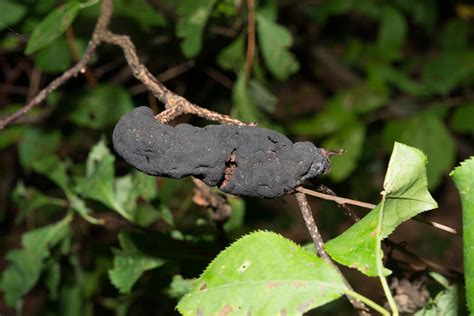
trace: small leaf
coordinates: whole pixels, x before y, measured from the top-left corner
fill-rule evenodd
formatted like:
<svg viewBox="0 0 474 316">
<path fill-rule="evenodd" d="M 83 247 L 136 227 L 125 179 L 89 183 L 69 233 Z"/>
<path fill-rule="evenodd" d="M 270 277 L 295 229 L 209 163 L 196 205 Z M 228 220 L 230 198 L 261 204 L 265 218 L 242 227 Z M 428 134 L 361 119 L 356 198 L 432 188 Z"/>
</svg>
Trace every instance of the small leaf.
<svg viewBox="0 0 474 316">
<path fill-rule="evenodd" d="M 34 163 L 38 160 L 53 153 L 59 147 L 61 139 L 61 135 L 59 130 L 47 131 L 34 128 L 29 128 L 25 133 L 23 138 L 20 142 L 18 148 L 19 159 L 22 166 L 26 169 L 31 169 Z"/>
<path fill-rule="evenodd" d="M 217 62 L 219 66 L 226 70 L 230 70 L 234 71 L 238 73 L 242 67 L 245 61 L 245 37 L 242 33 L 236 40 L 226 47 L 220 51 L 217 58 Z"/>
<path fill-rule="evenodd" d="M 262 84 L 256 80 L 249 80 L 248 91 L 249 96 L 255 105 L 261 109 L 266 112 L 271 113 L 275 110 L 275 107 L 279 99 L 274 95 Z"/>
<path fill-rule="evenodd" d="M 180 313 L 184 315 L 214 315 L 232 313 L 245 315 L 249 313 L 259 315 L 300 315 L 312 309 L 332 301 L 340 297 L 347 290 L 338 272 L 320 258 L 279 235 L 268 232 L 256 232 L 242 238 L 220 253 L 212 262 L 196 282 L 196 286 L 185 296 L 181 299 L 177 307 Z"/>
<path fill-rule="evenodd" d="M 109 276 L 112 283 L 122 293 L 129 293 L 133 285 L 145 271 L 158 267 L 164 264 L 164 260 L 148 255 L 140 251 L 135 245 L 133 240 L 129 238 L 127 234 L 123 233 L 119 233 L 119 239 L 122 250 L 115 252 L 113 269 L 109 270 Z"/>
<path fill-rule="evenodd" d="M 119 86 L 113 85 L 101 85 L 85 92 L 83 96 L 75 103 L 72 111 L 69 115 L 69 119 L 78 125 L 96 129 L 104 129 L 104 128 L 114 124 L 120 119 L 122 115 L 131 111 L 133 107 L 132 101 L 129 95 L 125 89 Z"/>
<path fill-rule="evenodd" d="M 180 275 L 174 275 L 169 288 L 167 291 L 167 293 L 170 297 L 175 298 L 179 298 L 190 292 L 195 285 L 196 281 L 196 279 L 185 279 Z"/>
<path fill-rule="evenodd" d="M 6 0 L 2 0 L 4 1 L 0 1 L 0 31 L 7 27 L 15 24 L 22 19 L 26 12 L 26 7 L 23 5 L 14 1 Z"/>
<path fill-rule="evenodd" d="M 474 230 L 472 229 L 474 226 L 474 157 L 471 158 L 461 163 L 451 174 L 461 197 L 462 205 L 463 238 L 464 256 L 464 265 L 465 281 L 467 304 L 471 313 L 474 313 Z"/>
<path fill-rule="evenodd" d="M 234 105 L 233 110 L 232 116 L 237 118 L 243 121 L 250 122 L 258 122 L 261 116 L 261 114 L 258 110 L 248 94 L 247 81 L 245 75 L 242 70 L 239 74 L 237 81 L 234 85 L 232 92 L 232 97 Z"/>
<path fill-rule="evenodd" d="M 308 135 L 311 136 L 324 136 L 333 133 L 347 125 L 351 124 L 356 121 L 356 116 L 350 104 L 349 104 L 345 94 L 339 94 L 331 99 L 326 105 L 323 111 L 310 118 L 301 120 L 297 122 L 291 127 L 291 131 L 296 134 Z"/>
<path fill-rule="evenodd" d="M 114 3 L 114 16 L 117 15 L 130 18 L 136 21 L 140 25 L 142 29 L 147 30 L 151 27 L 161 27 L 166 25 L 166 20 L 164 15 L 152 6 L 145 0 L 115 0 Z"/>
<path fill-rule="evenodd" d="M 343 233 L 325 244 L 326 250 L 335 261 L 350 267 L 356 268 L 368 276 L 377 276 L 377 268 L 376 251 L 381 251 L 377 239 L 377 231 L 380 230 L 380 240 L 384 239 L 395 230 L 398 225 L 420 213 L 437 207 L 437 203 L 433 199 L 427 189 L 426 168 L 425 170 L 426 158 L 422 152 L 417 149 L 396 142 L 390 160 L 384 182 L 383 202 Z M 377 224 L 381 211 L 383 218 L 381 225 Z"/>
<path fill-rule="evenodd" d="M 386 60 L 391 60 L 399 58 L 402 56 L 401 47 L 405 39 L 407 28 L 406 21 L 401 12 L 392 6 L 382 6 L 382 11 L 380 19 L 381 23 L 379 30 L 377 43 L 377 47 L 379 51 L 380 57 Z"/>
<path fill-rule="evenodd" d="M 292 53 L 287 49 L 293 44 L 293 39 L 290 32 L 284 27 L 269 19 L 262 14 L 257 14 L 257 27 L 258 37 L 263 57 L 268 68 L 277 79 L 281 80 L 285 80 L 299 69 L 299 64 Z"/>
<path fill-rule="evenodd" d="M 389 121 L 386 125 L 383 132 L 383 136 L 386 146 L 391 146 L 395 141 L 402 142 L 420 149 L 426 154 L 430 162 L 428 166 L 427 172 L 429 188 L 433 189 L 438 186 L 443 176 L 452 168 L 455 157 L 455 144 L 453 139 L 445 125 L 434 112 L 421 112 L 415 116 L 405 119 L 394 121 Z"/>
<path fill-rule="evenodd" d="M 203 31 L 216 0 L 186 0 L 180 2 L 177 8 L 177 10 L 179 17 L 178 23 L 176 29 L 176 35 L 184 40 L 181 43 L 181 49 L 184 55 L 189 58 L 196 56 L 201 51 Z"/>
<path fill-rule="evenodd" d="M 43 268 L 44 261 L 49 255 L 49 250 L 70 234 L 69 223 L 73 217 L 69 216 L 59 222 L 30 231 L 26 233 L 22 236 L 22 244 L 23 248 L 19 250 L 10 250 L 6 255 L 6 259 L 10 264 L 3 272 L 0 286 L 4 293 L 5 301 L 9 306 L 16 306 L 24 295 L 37 283 Z"/>
<path fill-rule="evenodd" d="M 26 48 L 25 54 L 29 55 L 49 45 L 65 31 L 72 23 L 81 9 L 81 3 L 77 1 L 72 1 L 58 7 L 41 21 L 36 27 L 31 35 Z"/>
<path fill-rule="evenodd" d="M 337 155 L 331 158 L 331 172 L 329 173 L 329 177 L 336 182 L 346 179 L 358 165 L 358 159 L 362 153 L 366 131 L 365 126 L 359 122 L 355 122 L 344 127 L 322 143 L 323 147 L 331 150 L 344 149 L 344 155 Z"/>
<path fill-rule="evenodd" d="M 438 293 L 433 301 L 424 306 L 423 308 L 414 314 L 414 316 L 453 316 L 464 315 L 459 310 L 460 284 L 454 284 Z"/>
<path fill-rule="evenodd" d="M 474 103 L 472 104 L 464 105 L 457 108 L 453 114 L 451 118 L 450 124 L 453 129 L 458 132 L 474 134 L 474 126 L 472 118 L 474 117 Z"/>
</svg>

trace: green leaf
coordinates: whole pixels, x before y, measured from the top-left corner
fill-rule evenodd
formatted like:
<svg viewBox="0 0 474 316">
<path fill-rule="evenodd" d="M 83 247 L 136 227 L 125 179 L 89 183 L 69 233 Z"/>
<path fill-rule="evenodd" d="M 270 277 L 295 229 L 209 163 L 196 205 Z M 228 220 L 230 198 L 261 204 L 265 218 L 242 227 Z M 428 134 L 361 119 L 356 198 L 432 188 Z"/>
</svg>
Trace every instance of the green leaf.
<svg viewBox="0 0 474 316">
<path fill-rule="evenodd" d="M 69 116 L 70 119 L 79 126 L 83 126 L 95 129 L 103 129 L 114 124 L 120 119 L 122 115 L 131 111 L 133 107 L 132 101 L 129 95 L 125 89 L 119 86 L 106 84 L 96 87 L 88 91 L 78 100 Z"/>
<path fill-rule="evenodd" d="M 235 71 L 237 74 L 243 66 L 245 61 L 245 37 L 242 33 L 236 40 L 226 47 L 220 51 L 217 57 L 217 62 L 219 66 L 226 70 L 230 70 Z"/>
<path fill-rule="evenodd" d="M 29 55 L 49 45 L 65 31 L 72 23 L 81 9 L 81 3 L 77 1 L 73 1 L 62 5 L 46 16 L 36 27 L 31 35 L 24 53 Z"/>
<path fill-rule="evenodd" d="M 20 142 L 18 146 L 18 150 L 19 158 L 21 165 L 26 169 L 32 169 L 34 162 L 53 153 L 59 147 L 61 138 L 61 134 L 58 129 L 50 131 L 42 130 L 34 128 L 29 128 L 25 133 L 23 138 Z"/>
<path fill-rule="evenodd" d="M 474 74 L 474 51 L 470 50 L 452 50 L 448 51 L 445 51 L 434 57 L 425 64 L 422 73 L 422 79 L 428 90 L 433 94 L 447 94 L 453 90 L 459 88 L 459 85 L 466 79 Z"/>
<path fill-rule="evenodd" d="M 398 225 L 420 213 L 437 207 L 437 203 L 433 199 L 427 189 L 426 168 L 425 170 L 426 158 L 420 150 L 396 142 L 389 164 L 384 181 L 384 189 L 382 202 L 362 219 L 340 235 L 325 244 L 326 250 L 334 260 L 344 265 L 355 268 L 369 276 L 378 276 L 377 269 L 376 251 L 380 251 L 380 241 L 393 232 Z M 380 211 L 382 214 L 382 221 L 379 226 Z M 378 233 L 380 237 L 379 243 L 377 240 Z"/>
<path fill-rule="evenodd" d="M 2 150 L 14 144 L 15 144 L 22 139 L 24 134 L 27 129 L 27 127 L 18 125 L 11 125 L 6 129 L 2 130 L 2 137 L 0 137 L 0 150 Z"/>
<path fill-rule="evenodd" d="M 322 143 L 322 147 L 331 150 L 344 149 L 344 155 L 337 155 L 331 158 L 331 172 L 329 173 L 329 177 L 336 182 L 346 179 L 358 165 L 358 159 L 362 153 L 366 131 L 365 125 L 358 122 L 355 122 L 344 127 Z"/>
<path fill-rule="evenodd" d="M 474 157 L 471 158 L 461 163 L 451 174 L 452 177 L 460 194 L 462 203 L 463 223 L 463 236 L 464 258 L 464 267 L 465 279 L 466 295 L 469 311 L 474 314 L 474 230 L 471 228 L 474 227 Z"/>
<path fill-rule="evenodd" d="M 46 156 L 32 162 L 32 169 L 37 172 L 43 175 L 49 179 L 65 191 L 66 191 L 68 187 L 68 183 L 69 179 L 66 173 L 66 166 L 64 162 L 60 160 L 57 156 L 51 154 L 51 155 Z"/>
<path fill-rule="evenodd" d="M 250 97 L 248 93 L 247 82 L 245 75 L 242 70 L 239 74 L 237 81 L 234 85 L 232 92 L 232 97 L 234 105 L 233 110 L 232 116 L 246 122 L 258 122 L 261 116 L 261 114 L 258 110 Z"/>
<path fill-rule="evenodd" d="M 43 267 L 44 261 L 50 254 L 49 250 L 70 234 L 69 223 L 73 217 L 68 216 L 59 222 L 33 230 L 22 235 L 22 244 L 23 248 L 19 250 L 10 250 L 6 255 L 6 259 L 9 263 L 8 267 L 4 270 L 0 286 L 4 293 L 5 301 L 9 306 L 14 306 L 18 305 L 21 299 L 37 282 Z"/>
<path fill-rule="evenodd" d="M 345 94 L 340 94 L 330 99 L 323 111 L 308 119 L 304 119 L 297 122 L 291 127 L 291 131 L 296 134 L 314 136 L 322 136 L 330 134 L 356 121 L 356 116 Z"/>
<path fill-rule="evenodd" d="M 249 81 L 248 88 L 248 95 L 255 105 L 261 109 L 266 112 L 271 113 L 275 110 L 275 107 L 279 99 L 274 95 L 262 84 L 258 81 L 253 79 Z"/>
<path fill-rule="evenodd" d="M 470 29 L 470 25 L 468 21 L 457 18 L 446 21 L 443 27 L 441 33 L 440 39 L 442 47 L 446 50 L 462 50 L 467 48 L 468 41 Z"/>
<path fill-rule="evenodd" d="M 86 164 L 86 177 L 81 180 L 76 187 L 76 191 L 83 197 L 101 202 L 110 208 L 116 211 L 125 218 L 133 223 L 134 219 L 132 214 L 132 210 L 124 208 L 124 203 L 127 199 L 117 195 L 116 193 L 114 164 L 115 158 L 105 144 L 105 140 L 101 140 L 94 146 L 89 154 Z"/>
<path fill-rule="evenodd" d="M 379 30 L 377 44 L 378 51 L 381 57 L 385 60 L 391 60 L 399 58 L 402 56 L 401 47 L 404 42 L 407 30 L 406 20 L 400 11 L 391 6 L 384 6 L 382 10 L 380 19 L 381 23 Z"/>
<path fill-rule="evenodd" d="M 146 30 L 152 27 L 161 27 L 166 25 L 166 20 L 164 15 L 158 11 L 153 7 L 145 0 L 115 0 L 114 3 L 114 16 L 117 15 L 130 18 L 136 21 L 140 25 L 142 29 Z"/>
<path fill-rule="evenodd" d="M 112 283 L 121 293 L 129 293 L 133 285 L 145 271 L 156 268 L 164 264 L 164 260 L 154 257 L 144 253 L 135 245 L 133 240 L 129 238 L 127 234 L 123 233 L 119 233 L 119 239 L 122 250 L 115 252 L 113 269 L 109 270 L 109 276 Z"/>
<path fill-rule="evenodd" d="M 293 39 L 291 34 L 286 28 L 267 18 L 264 15 L 257 13 L 257 27 L 258 37 L 263 57 L 268 68 L 275 77 L 280 80 L 285 80 L 299 69 L 299 64 L 289 49 L 293 42 Z"/>
<path fill-rule="evenodd" d="M 472 104 L 464 105 L 456 109 L 451 118 L 450 124 L 453 129 L 458 132 L 474 134 L 474 125 L 472 119 L 474 116 L 474 103 Z"/>
<path fill-rule="evenodd" d="M 462 315 L 465 313 L 460 313 L 459 309 L 460 293 L 460 288 L 459 284 L 455 284 L 451 285 L 447 284 L 448 280 L 440 274 L 437 274 L 436 277 L 445 288 L 437 294 L 435 298 L 427 304 L 420 310 L 413 315 L 416 316 L 436 316 L 440 315 L 447 316 L 455 316 Z"/>
<path fill-rule="evenodd" d="M 65 37 L 59 38 L 50 45 L 41 50 L 34 55 L 34 61 L 36 66 L 40 69 L 46 72 L 51 73 L 57 73 L 62 72 L 68 69 L 71 61 L 68 48 L 67 42 Z"/>
<path fill-rule="evenodd" d="M 216 0 L 185 0 L 178 3 L 177 11 L 179 18 L 176 30 L 176 35 L 184 40 L 181 43 L 181 49 L 184 55 L 189 58 L 196 56 L 201 51 L 202 43 L 202 37 L 203 31 Z"/>
<path fill-rule="evenodd" d="M 180 298 L 186 294 L 190 292 L 195 285 L 196 281 L 196 279 L 185 279 L 180 275 L 174 275 L 169 288 L 167 291 L 167 293 L 170 297 L 175 298 Z"/>
<path fill-rule="evenodd" d="M 26 8 L 25 6 L 14 1 L 6 0 L 2 0 L 4 1 L 0 1 L 0 30 L 2 30 L 8 26 L 12 26 L 18 22 L 22 19 L 26 12 Z"/>
<path fill-rule="evenodd" d="M 410 118 L 394 121 L 389 121 L 384 128 L 383 137 L 387 148 L 396 141 L 404 143 L 419 148 L 427 155 L 430 162 L 428 166 L 428 180 L 429 188 L 432 189 L 438 186 L 444 174 L 453 167 L 455 156 L 455 144 L 453 139 L 445 125 L 434 112 L 422 112 Z"/>
<path fill-rule="evenodd" d="M 211 263 L 197 281 L 191 292 L 181 299 L 177 307 L 180 313 L 184 315 L 194 315 L 198 314 L 209 315 L 225 314 L 233 312 L 237 314 L 276 315 L 282 314 L 289 315 L 301 315 L 305 312 L 339 298 L 346 290 L 344 283 L 337 271 L 320 258 L 281 236 L 271 232 L 256 232 L 242 238 L 220 253 Z"/>
</svg>

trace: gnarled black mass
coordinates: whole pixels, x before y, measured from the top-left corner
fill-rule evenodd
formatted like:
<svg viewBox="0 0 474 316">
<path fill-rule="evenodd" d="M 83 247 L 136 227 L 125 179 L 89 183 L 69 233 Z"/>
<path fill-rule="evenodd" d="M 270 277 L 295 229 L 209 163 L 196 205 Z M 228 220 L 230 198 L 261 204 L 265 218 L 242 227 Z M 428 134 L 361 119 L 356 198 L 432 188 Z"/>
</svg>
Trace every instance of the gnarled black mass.
<svg viewBox="0 0 474 316">
<path fill-rule="evenodd" d="M 115 127 L 113 133 L 113 144 L 116 152 L 135 168 L 150 175 L 178 178 L 189 176 L 195 176 L 210 186 L 219 186 L 222 191 L 239 196 L 252 196 L 266 198 L 274 198 L 291 192 L 305 180 L 327 172 L 331 165 L 321 149 L 309 142 L 292 143 L 288 138 L 273 130 L 251 126 L 211 125 L 201 128 L 183 124 L 172 127 L 161 123 L 155 119 L 153 111 L 146 107 L 139 107 L 122 117 Z"/>
</svg>

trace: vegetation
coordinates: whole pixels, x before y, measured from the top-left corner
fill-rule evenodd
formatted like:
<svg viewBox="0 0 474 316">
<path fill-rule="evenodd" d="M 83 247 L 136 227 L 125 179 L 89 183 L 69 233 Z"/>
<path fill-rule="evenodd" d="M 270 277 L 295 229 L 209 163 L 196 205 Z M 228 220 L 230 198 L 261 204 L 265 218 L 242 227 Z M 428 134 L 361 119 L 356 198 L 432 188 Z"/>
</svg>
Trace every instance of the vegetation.
<svg viewBox="0 0 474 316">
<path fill-rule="evenodd" d="M 474 220 L 474 123 L 474 49 L 472 45 L 474 6 L 465 3 L 428 0 L 411 1 L 343 0 L 300 1 L 270 0 L 116 0 L 112 0 L 68 1 L 0 0 L 0 64 L 4 79 L 0 86 L 0 229 L 3 233 L 0 242 L 0 314 L 38 315 L 146 314 L 223 315 L 232 314 L 280 315 L 373 314 L 460 315 L 474 312 L 474 234 L 470 228 Z M 120 118 L 137 106 L 149 106 L 164 123 L 212 124 L 202 118 L 233 124 L 250 121 L 288 136 L 293 141 L 308 140 L 331 151 L 331 172 L 298 188 L 298 193 L 271 200 L 230 196 L 188 177 L 178 180 L 145 175 L 130 166 L 112 150 L 112 129 Z M 308 201 L 305 194 L 323 197 Z"/>
</svg>

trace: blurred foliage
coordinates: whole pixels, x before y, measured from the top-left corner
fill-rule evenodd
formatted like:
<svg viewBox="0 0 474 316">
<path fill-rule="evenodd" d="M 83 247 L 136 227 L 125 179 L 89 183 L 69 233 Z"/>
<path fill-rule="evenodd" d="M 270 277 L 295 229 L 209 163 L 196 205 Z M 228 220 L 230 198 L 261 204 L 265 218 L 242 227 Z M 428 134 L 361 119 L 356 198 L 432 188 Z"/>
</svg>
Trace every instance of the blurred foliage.
<svg viewBox="0 0 474 316">
<path fill-rule="evenodd" d="M 453 200 L 448 171 L 474 153 L 474 28 L 474 6 L 466 2 L 426 0 L 411 1 L 347 0 L 296 1 L 276 0 L 255 1 L 255 56 L 249 73 L 245 73 L 248 25 L 246 0 L 116 0 L 111 29 L 130 36 L 146 66 L 166 85 L 193 102 L 240 119 L 275 129 L 294 139 L 306 139 L 330 150 L 345 149 L 344 155 L 332 157 L 333 172 L 320 180 L 339 194 L 378 202 L 389 156 L 396 141 L 421 149 L 427 157 L 427 183 L 439 204 Z M 163 108 L 135 81 L 119 49 L 103 44 L 96 53 L 88 70 L 49 96 L 46 102 L 13 125 L 0 132 L 0 211 L 1 287 L 0 313 L 83 315 L 113 313 L 122 315 L 150 313 L 173 314 L 179 298 L 200 286 L 198 276 L 212 259 L 234 239 L 257 228 L 279 231 L 290 238 L 301 242 L 307 238 L 295 207 L 288 203 L 229 198 L 233 212 L 228 222 L 222 225 L 193 203 L 193 185 L 189 179 L 174 180 L 149 177 L 131 169 L 113 153 L 110 139 L 114 123 L 134 106 L 148 105 L 158 112 Z M 0 0 L 0 65 L 4 75 L 0 88 L 0 116 L 16 111 L 42 87 L 73 65 L 85 50 L 99 12 L 98 1 L 34 0 Z M 450 304 L 457 299 L 459 284 L 446 284 L 443 291 L 432 292 L 432 300 L 419 315 L 456 310 Z M 336 237 L 345 219 L 335 210 L 320 215 L 320 229 L 328 236 Z M 291 246 L 288 240 L 271 237 L 275 250 Z M 353 310 L 342 304 L 324 312 L 346 314 Z M 215 259 L 236 261 L 230 248 Z M 179 120 L 203 125 L 200 119 L 184 117 Z M 245 240 L 258 239 L 260 235 L 251 235 Z M 189 309 L 183 300 L 180 310 Z"/>
</svg>

